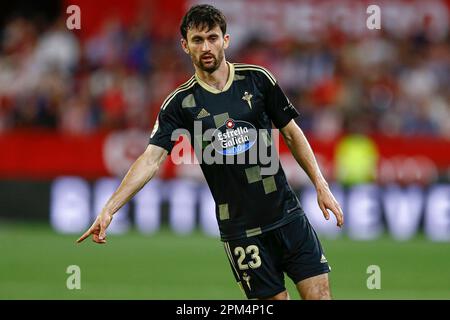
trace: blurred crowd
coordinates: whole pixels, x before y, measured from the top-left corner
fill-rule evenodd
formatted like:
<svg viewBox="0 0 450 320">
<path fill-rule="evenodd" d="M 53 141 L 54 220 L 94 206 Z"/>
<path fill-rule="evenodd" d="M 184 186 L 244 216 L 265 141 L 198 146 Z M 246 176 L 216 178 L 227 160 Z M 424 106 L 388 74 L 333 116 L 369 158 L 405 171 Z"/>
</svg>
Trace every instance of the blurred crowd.
<svg viewBox="0 0 450 320">
<path fill-rule="evenodd" d="M 16 128 L 49 128 L 72 134 L 86 134 L 101 130 L 136 128 L 150 131 L 162 102 L 167 95 L 192 74 L 193 68 L 189 58 L 180 48 L 178 33 L 171 39 L 154 38 L 148 24 L 137 21 L 126 29 L 115 19 L 106 20 L 98 33 L 82 41 L 75 33 L 68 30 L 63 19 L 45 28 L 28 20 L 17 18 L 8 22 L 1 32 L 0 45 L 0 132 Z M 246 43 L 227 55 L 228 60 L 262 65 L 272 71 L 284 90 L 301 114 L 298 120 L 305 131 L 326 138 L 333 138 L 346 131 L 394 135 L 427 135 L 450 138 L 450 37 L 438 42 L 430 40 L 425 32 L 419 32 L 406 39 L 398 39 L 384 33 L 359 39 L 347 39 L 332 29 L 321 41 L 306 43 L 291 39 L 268 43 L 263 37 L 250 37 Z"/>
</svg>

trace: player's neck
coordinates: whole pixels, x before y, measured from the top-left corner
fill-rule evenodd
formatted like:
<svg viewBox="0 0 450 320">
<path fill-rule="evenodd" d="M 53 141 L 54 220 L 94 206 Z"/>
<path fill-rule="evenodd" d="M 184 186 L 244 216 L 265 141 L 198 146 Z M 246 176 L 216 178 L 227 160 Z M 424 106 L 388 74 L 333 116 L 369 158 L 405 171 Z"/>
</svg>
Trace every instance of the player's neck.
<svg viewBox="0 0 450 320">
<path fill-rule="evenodd" d="M 230 75 L 230 69 L 228 64 L 225 59 L 223 59 L 218 69 L 211 73 L 207 72 L 195 67 L 197 77 L 210 86 L 220 91 L 224 88 L 227 82 Z"/>
</svg>

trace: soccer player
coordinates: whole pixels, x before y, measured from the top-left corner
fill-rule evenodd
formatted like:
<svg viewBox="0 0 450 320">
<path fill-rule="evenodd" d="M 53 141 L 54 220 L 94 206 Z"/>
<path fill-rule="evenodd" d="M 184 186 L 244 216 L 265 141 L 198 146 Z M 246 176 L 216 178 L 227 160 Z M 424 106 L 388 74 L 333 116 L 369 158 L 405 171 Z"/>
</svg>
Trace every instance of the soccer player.
<svg viewBox="0 0 450 320">
<path fill-rule="evenodd" d="M 343 226 L 343 213 L 321 173 L 311 148 L 302 132 L 293 119 L 299 115 L 283 92 L 273 75 L 261 66 L 226 62 L 225 53 L 231 38 L 226 32 L 226 19 L 220 11 L 209 5 L 195 5 L 187 12 L 181 23 L 181 48 L 191 57 L 196 73 L 166 98 L 162 105 L 147 148 L 132 166 L 93 224 L 77 241 L 81 242 L 92 234 L 94 242 L 101 244 L 106 243 L 106 230 L 116 212 L 138 192 L 154 175 L 175 144 L 172 134 L 176 129 L 186 129 L 190 134 L 191 144 L 201 150 L 197 157 L 208 151 L 227 160 L 214 163 L 201 162 L 200 165 L 216 204 L 216 215 L 223 244 L 236 280 L 249 299 L 290 299 L 284 284 L 284 272 L 292 279 L 303 299 L 331 299 L 328 276 L 330 269 L 318 238 L 289 184 L 277 157 L 276 171 L 268 174 L 267 167 L 258 157 L 254 162 L 237 163 L 229 160 L 250 152 L 255 148 L 270 148 L 273 144 L 271 130 L 273 125 L 280 130 L 284 139 L 298 163 L 306 172 L 316 188 L 318 204 L 326 220 L 330 217 L 328 209 L 335 215 L 339 227 Z M 201 134 L 212 128 L 215 134 L 211 141 L 205 141 L 203 135 L 195 135 L 195 124 L 201 125 Z M 259 134 L 251 135 L 252 129 Z"/>
</svg>

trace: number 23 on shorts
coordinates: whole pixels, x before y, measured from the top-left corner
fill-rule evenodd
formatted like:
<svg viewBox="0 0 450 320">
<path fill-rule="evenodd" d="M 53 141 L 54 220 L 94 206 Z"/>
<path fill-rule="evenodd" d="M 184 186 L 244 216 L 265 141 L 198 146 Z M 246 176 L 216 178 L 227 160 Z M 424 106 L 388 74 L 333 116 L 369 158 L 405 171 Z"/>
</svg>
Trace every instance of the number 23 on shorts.
<svg viewBox="0 0 450 320">
<path fill-rule="evenodd" d="M 235 247 L 234 250 L 234 254 L 237 258 L 238 256 L 237 262 L 239 269 L 242 270 L 255 269 L 260 267 L 262 262 L 260 257 L 259 254 L 259 248 L 255 245 L 250 245 L 245 248 L 241 247 Z M 247 265 L 244 262 L 246 255 L 250 255 L 250 260 Z"/>
</svg>

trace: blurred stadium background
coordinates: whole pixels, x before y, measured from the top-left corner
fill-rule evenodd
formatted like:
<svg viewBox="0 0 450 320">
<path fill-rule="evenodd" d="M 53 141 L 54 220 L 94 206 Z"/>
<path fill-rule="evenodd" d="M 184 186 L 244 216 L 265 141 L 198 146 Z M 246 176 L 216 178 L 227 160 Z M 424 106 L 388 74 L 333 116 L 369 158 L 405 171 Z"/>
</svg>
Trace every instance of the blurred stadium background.
<svg viewBox="0 0 450 320">
<path fill-rule="evenodd" d="M 213 202 L 198 167 L 191 165 L 176 166 L 168 160 L 158 175 L 119 214 L 111 226 L 108 246 L 74 245 L 78 236 L 89 226 L 134 159 L 144 150 L 162 100 L 193 72 L 191 61 L 179 48 L 179 22 L 186 9 L 196 1 L 86 0 L 37 2 L 18 0 L 0 4 L 0 299 L 244 299 L 235 283 L 217 233 Z M 314 189 L 281 142 L 280 151 L 283 167 L 321 238 L 331 266 L 332 293 L 336 299 L 450 299 L 450 47 L 449 26 L 450 0 L 417 1 L 312 1 L 230 1 L 211 1 L 228 16 L 231 47 L 227 52 L 227 60 L 263 65 L 272 71 L 301 115 L 297 120 L 310 140 L 322 168 L 344 210 L 347 225 L 339 231 L 333 223 L 325 223 L 317 206 Z M 366 26 L 368 4 L 377 4 L 381 9 L 381 30 L 369 30 Z M 81 269 L 81 290 L 67 290 L 67 266 L 78 265 Z M 65 12 L 69 5 L 78 5 L 81 12 L 81 29 L 68 30 L 66 23 L 72 13 Z M 381 289 L 367 289 L 368 267 L 374 265 L 381 267 Z M 292 297 L 298 297 L 287 280 Z"/>
</svg>

